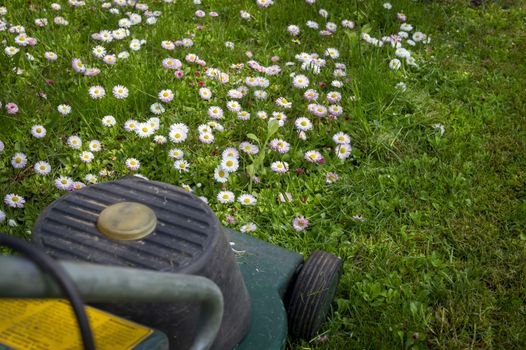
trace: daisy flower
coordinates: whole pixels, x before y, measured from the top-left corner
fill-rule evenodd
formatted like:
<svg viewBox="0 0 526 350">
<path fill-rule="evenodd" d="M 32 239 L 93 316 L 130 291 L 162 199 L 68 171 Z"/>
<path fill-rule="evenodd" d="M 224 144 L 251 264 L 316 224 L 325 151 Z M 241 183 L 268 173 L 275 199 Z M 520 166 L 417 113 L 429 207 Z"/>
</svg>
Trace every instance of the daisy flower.
<svg viewBox="0 0 526 350">
<path fill-rule="evenodd" d="M 232 112 L 239 112 L 241 109 L 241 105 L 236 101 L 228 101 L 227 104 L 227 108 Z"/>
<path fill-rule="evenodd" d="M 330 105 L 328 109 L 329 114 L 334 117 L 336 117 L 342 114 L 343 112 L 343 108 L 339 105 Z"/>
<path fill-rule="evenodd" d="M 0 209 L 0 223 L 3 223 L 4 222 L 6 218 L 6 214 L 2 211 Z"/>
<path fill-rule="evenodd" d="M 105 95 L 105 89 L 101 86 L 92 86 L 91 88 L 90 86 L 89 93 L 90 97 L 94 99 L 100 99 L 104 97 Z"/>
<path fill-rule="evenodd" d="M 222 158 L 229 158 L 227 157 L 237 158 L 235 159 L 239 158 L 239 152 L 234 148 L 226 148 L 222 153 Z"/>
<path fill-rule="evenodd" d="M 226 183 L 228 179 L 229 175 L 229 172 L 224 170 L 221 166 L 219 166 L 215 168 L 214 173 L 214 178 L 217 182 L 222 183 Z"/>
<path fill-rule="evenodd" d="M 273 4 L 273 1 L 271 0 L 257 0 L 256 2 L 258 6 L 265 8 Z"/>
<path fill-rule="evenodd" d="M 295 75 L 293 79 L 293 86 L 297 88 L 303 89 L 308 87 L 309 83 L 309 79 L 304 75 Z"/>
<path fill-rule="evenodd" d="M 341 132 L 340 132 L 332 136 L 333 141 L 338 144 L 349 144 L 351 140 L 351 138 L 348 134 Z"/>
<path fill-rule="evenodd" d="M 340 144 L 336 147 L 335 151 L 339 159 L 344 159 L 348 158 L 352 149 L 351 145 L 349 144 Z"/>
<path fill-rule="evenodd" d="M 406 23 L 402 23 L 400 26 L 400 28 L 402 31 L 409 32 L 413 30 L 413 26 L 410 24 Z"/>
<path fill-rule="evenodd" d="M 129 132 L 132 132 L 136 130 L 139 124 L 136 120 L 127 120 L 124 125 L 125 130 Z"/>
<path fill-rule="evenodd" d="M 280 112 L 274 111 L 276 112 L 272 112 L 272 116 L 271 120 L 274 119 L 280 122 L 280 126 L 283 126 L 283 124 L 287 119 L 286 113 Z M 269 121 L 270 123 L 270 120 Z"/>
<path fill-rule="evenodd" d="M 175 169 L 179 171 L 180 172 L 188 172 L 189 170 L 190 165 L 186 160 L 180 159 L 181 160 L 176 160 L 173 165 Z"/>
<path fill-rule="evenodd" d="M 279 193 L 278 198 L 277 197 L 278 202 L 283 203 L 291 202 L 293 201 L 293 197 L 291 193 L 287 192 L 283 193 Z"/>
<path fill-rule="evenodd" d="M 258 90 L 254 91 L 254 97 L 257 99 L 263 100 L 267 98 L 268 97 L 268 93 L 266 91 L 262 90 Z"/>
<path fill-rule="evenodd" d="M 346 19 L 343 19 L 341 23 L 343 27 L 350 29 L 353 29 L 355 25 L 354 22 Z"/>
<path fill-rule="evenodd" d="M 223 116 L 223 109 L 217 106 L 210 106 L 208 110 L 208 116 L 214 119 L 221 119 Z"/>
<path fill-rule="evenodd" d="M 182 46 L 183 46 L 187 48 L 188 48 L 193 46 L 193 40 L 189 38 L 184 38 L 182 41 Z"/>
<path fill-rule="evenodd" d="M 251 17 L 250 13 L 246 12 L 248 11 L 242 10 L 241 9 L 240 14 L 241 18 L 245 20 L 249 20 Z"/>
<path fill-rule="evenodd" d="M 272 171 L 279 173 L 284 173 L 288 171 L 289 167 L 287 162 L 276 161 L 271 164 L 271 167 Z"/>
<path fill-rule="evenodd" d="M 227 94 L 230 98 L 235 99 L 241 99 L 243 97 L 243 93 L 240 90 L 236 89 L 230 89 Z"/>
<path fill-rule="evenodd" d="M 101 145 L 100 141 L 96 140 L 90 140 L 88 148 L 89 146 L 90 151 L 95 152 L 97 152 L 101 150 Z"/>
<path fill-rule="evenodd" d="M 155 135 L 154 138 L 154 142 L 158 144 L 162 144 L 160 145 L 167 143 L 167 138 L 165 136 L 161 135 Z"/>
<path fill-rule="evenodd" d="M 99 32 L 99 37 L 101 41 L 107 42 L 111 42 L 113 39 L 113 37 L 110 31 L 106 30 L 103 30 Z"/>
<path fill-rule="evenodd" d="M 248 194 L 243 194 L 239 196 L 237 200 L 240 204 L 245 205 L 254 205 L 257 203 L 257 199 L 252 195 Z"/>
<path fill-rule="evenodd" d="M 405 92 L 407 89 L 407 85 L 403 82 L 399 82 L 395 87 L 396 89 L 402 91 L 400 92 Z"/>
<path fill-rule="evenodd" d="M 168 155 L 170 158 L 177 159 L 182 159 L 184 155 L 184 152 L 181 150 L 177 148 L 172 148 L 174 149 L 169 150 Z"/>
<path fill-rule="evenodd" d="M 223 158 L 221 162 L 221 168 L 226 171 L 229 172 L 233 172 L 237 171 L 239 167 L 239 163 L 237 158 L 231 157 L 225 157 L 227 158 Z"/>
<path fill-rule="evenodd" d="M 204 132 L 199 134 L 199 140 L 204 143 L 207 144 L 209 144 L 213 142 L 215 138 L 211 132 Z"/>
<path fill-rule="evenodd" d="M 167 59 L 163 59 L 162 64 L 163 67 L 167 69 L 174 69 L 174 70 L 178 69 L 182 67 L 182 63 L 180 60 L 173 58 L 165 58 Z"/>
<path fill-rule="evenodd" d="M 19 109 L 19 106 L 18 108 L 17 104 L 10 102 L 11 103 L 7 103 L 5 106 L 7 113 L 10 114 L 14 115 L 14 114 L 18 113 Z"/>
<path fill-rule="evenodd" d="M 284 154 L 288 152 L 290 148 L 290 144 L 287 142 L 281 139 L 274 139 L 270 141 L 269 146 L 271 149 L 280 153 Z"/>
<path fill-rule="evenodd" d="M 91 184 L 97 183 L 98 180 L 97 179 L 96 175 L 92 174 L 87 174 L 84 179 L 85 179 L 85 181 Z"/>
<path fill-rule="evenodd" d="M 69 190 L 73 183 L 73 181 L 71 178 L 63 176 L 58 177 L 60 178 L 55 179 L 54 183 L 56 187 L 60 190 Z"/>
<path fill-rule="evenodd" d="M 292 108 L 292 102 L 289 101 L 283 97 L 279 97 L 275 102 L 277 106 L 284 108 L 288 108 L 286 109 Z"/>
<path fill-rule="evenodd" d="M 295 123 L 295 127 L 300 131 L 307 131 L 311 129 L 312 129 L 312 123 L 309 119 L 305 117 L 301 117 L 301 118 L 296 119 Z"/>
<path fill-rule="evenodd" d="M 185 56 L 185 60 L 190 63 L 196 62 L 199 59 L 197 55 L 192 53 L 190 53 Z"/>
<path fill-rule="evenodd" d="M 407 57 L 406 59 L 406 63 L 410 65 L 411 66 L 418 67 L 418 63 L 417 65 L 416 60 L 414 57 Z"/>
<path fill-rule="evenodd" d="M 46 129 L 41 125 L 34 125 L 31 130 L 31 132 L 32 136 L 38 139 L 45 137 L 47 133 Z"/>
<path fill-rule="evenodd" d="M 193 191 L 193 190 L 190 185 L 183 183 L 181 183 L 180 187 L 187 192 L 192 193 Z"/>
<path fill-rule="evenodd" d="M 44 57 L 49 61 L 53 61 L 57 60 L 58 57 L 56 53 L 52 52 L 45 52 Z"/>
<path fill-rule="evenodd" d="M 326 174 L 325 179 L 326 183 L 329 184 L 335 183 L 335 182 L 339 180 L 339 176 L 334 172 L 330 172 Z"/>
<path fill-rule="evenodd" d="M 130 170 L 135 171 L 139 169 L 140 165 L 140 161 L 134 158 L 128 158 L 125 162 L 126 167 Z"/>
<path fill-rule="evenodd" d="M 217 196 L 218 201 L 223 204 L 230 203 L 234 202 L 235 198 L 235 196 L 233 192 L 229 191 L 220 191 Z"/>
<path fill-rule="evenodd" d="M 110 115 L 109 115 L 102 117 L 102 122 L 103 126 L 110 127 L 114 126 L 116 123 L 116 121 L 114 117 Z"/>
<path fill-rule="evenodd" d="M 21 50 L 17 48 L 12 46 L 7 46 L 4 50 L 5 54 L 11 57 L 13 56 Z"/>
<path fill-rule="evenodd" d="M 425 40 L 427 36 L 427 35 L 421 32 L 417 31 L 415 33 L 414 31 L 412 38 L 414 42 L 420 42 Z"/>
<path fill-rule="evenodd" d="M 154 114 L 159 115 L 165 112 L 165 108 L 159 103 L 153 103 L 150 107 L 150 111 Z"/>
<path fill-rule="evenodd" d="M 238 111 L 237 117 L 238 115 L 238 119 L 245 121 L 250 119 L 250 113 L 249 113 L 246 111 L 240 111 L 239 113 Z"/>
<path fill-rule="evenodd" d="M 304 94 L 304 98 L 308 100 L 309 101 L 314 101 L 318 99 L 319 95 L 317 91 L 312 89 L 308 89 Z"/>
<path fill-rule="evenodd" d="M 138 124 L 135 130 L 136 134 L 141 138 L 146 138 L 151 136 L 156 131 L 147 123 L 141 123 L 139 124 Z"/>
<path fill-rule="evenodd" d="M 89 68 L 85 71 L 84 75 L 90 77 L 98 75 L 101 72 L 100 69 L 96 68 Z"/>
<path fill-rule="evenodd" d="M 168 89 L 164 89 L 166 90 L 161 90 L 158 95 L 159 99 L 163 102 L 168 103 L 172 101 L 174 97 L 174 95 L 172 91 Z"/>
<path fill-rule="evenodd" d="M 23 153 L 15 153 L 11 159 L 11 163 L 13 167 L 13 168 L 18 169 L 24 168 L 27 162 L 27 158 L 25 154 Z"/>
<path fill-rule="evenodd" d="M 69 191 L 74 191 L 79 190 L 87 186 L 86 185 L 86 184 L 82 182 L 78 181 L 74 181 L 76 182 L 73 182 L 69 189 Z"/>
<path fill-rule="evenodd" d="M 339 92 L 335 91 L 332 91 L 328 93 L 326 97 L 329 102 L 332 103 L 338 103 L 341 99 L 341 95 Z"/>
<path fill-rule="evenodd" d="M 294 230 L 299 231 L 304 231 L 309 225 L 309 220 L 308 220 L 303 216 L 298 217 L 294 218 L 293 222 L 293 226 Z"/>
<path fill-rule="evenodd" d="M 185 133 L 188 133 L 189 131 L 189 129 L 187 125 L 183 123 L 175 123 L 170 126 L 170 130 L 177 130 L 181 131 Z"/>
<path fill-rule="evenodd" d="M 86 68 L 82 61 L 78 58 L 74 58 L 71 63 L 72 67 L 77 73 L 81 73 L 85 72 Z"/>
<path fill-rule="evenodd" d="M 10 207 L 15 208 L 23 208 L 24 206 L 25 200 L 22 196 L 12 193 L 8 194 L 4 197 L 4 203 Z"/>
<path fill-rule="evenodd" d="M 58 106 L 57 109 L 59 113 L 65 116 L 71 112 L 71 107 L 69 105 L 65 104 L 62 104 Z"/>
<path fill-rule="evenodd" d="M 94 158 L 94 154 L 92 152 L 88 151 L 85 151 L 80 154 L 80 160 L 85 163 L 90 163 Z"/>
<path fill-rule="evenodd" d="M 298 26 L 294 25 L 290 25 L 287 27 L 287 31 L 288 31 L 290 35 L 295 36 L 299 35 L 300 31 L 300 28 Z"/>
<path fill-rule="evenodd" d="M 248 142 L 241 142 L 239 147 L 240 149 L 241 150 L 249 154 L 257 154 L 259 151 L 259 147 L 255 145 Z"/>
<path fill-rule="evenodd" d="M 241 225 L 240 231 L 244 233 L 246 233 L 253 232 L 257 230 L 257 228 L 256 224 L 252 223 L 249 223 L 242 226 Z"/>
<path fill-rule="evenodd" d="M 163 49 L 170 50 L 170 51 L 175 49 L 175 46 L 173 42 L 168 40 L 161 42 L 161 46 Z"/>
<path fill-rule="evenodd" d="M 200 88 L 199 90 L 199 94 L 202 99 L 205 100 L 210 100 L 212 96 L 212 93 L 210 89 L 206 88 Z"/>
<path fill-rule="evenodd" d="M 98 58 L 103 58 L 106 54 L 106 49 L 102 46 L 99 45 L 99 46 L 94 47 L 92 50 L 93 55 Z"/>
<path fill-rule="evenodd" d="M 327 109 L 326 107 L 322 105 L 316 104 L 317 105 L 313 105 L 312 108 L 311 112 L 316 116 L 320 117 L 324 117 L 327 113 Z"/>
<path fill-rule="evenodd" d="M 72 136 L 71 136 L 67 139 L 67 143 L 69 147 L 75 149 L 79 149 L 82 145 L 82 141 L 79 136 L 74 135 Z"/>
<path fill-rule="evenodd" d="M 185 130 L 177 129 L 172 129 L 171 131 L 170 129 L 169 137 L 172 142 L 176 143 L 180 143 L 185 141 L 187 137 L 187 132 L 183 131 Z"/>
<path fill-rule="evenodd" d="M 336 31 L 337 27 L 337 25 L 335 23 L 331 22 L 327 22 L 326 27 L 327 31 L 334 33 Z M 329 55 L 333 58 L 335 58 L 339 57 L 339 52 L 337 50 L 333 49 L 336 54 L 334 55 L 337 57 L 332 57 L 332 55 Z"/>
<path fill-rule="evenodd" d="M 258 118 L 262 120 L 266 120 L 268 118 L 268 114 L 264 111 L 258 111 L 257 114 Z"/>
<path fill-rule="evenodd" d="M 398 70 L 401 66 L 401 61 L 398 59 L 392 59 L 389 63 L 389 68 L 391 68 L 393 70 Z"/>
<path fill-rule="evenodd" d="M 308 161 L 312 163 L 319 163 L 323 158 L 320 152 L 319 152 L 315 150 L 310 150 L 312 151 L 307 151 L 304 156 L 304 158 Z"/>
<path fill-rule="evenodd" d="M 216 130 L 220 132 L 224 131 L 224 127 L 220 124 L 214 121 L 211 121 L 206 124 L 211 128 L 211 129 Z"/>
<path fill-rule="evenodd" d="M 115 64 L 116 60 L 117 60 L 115 55 L 113 54 L 109 55 L 107 55 L 103 57 L 103 62 L 109 65 L 111 65 Z"/>
<path fill-rule="evenodd" d="M 310 20 L 306 22 L 306 26 L 312 29 L 317 29 L 319 28 L 319 24 L 316 22 Z"/>
<path fill-rule="evenodd" d="M 127 96 L 128 98 L 128 89 L 125 87 L 121 85 L 116 85 L 118 86 L 114 86 L 112 90 L 114 97 L 118 99 L 125 99 Z"/>
</svg>

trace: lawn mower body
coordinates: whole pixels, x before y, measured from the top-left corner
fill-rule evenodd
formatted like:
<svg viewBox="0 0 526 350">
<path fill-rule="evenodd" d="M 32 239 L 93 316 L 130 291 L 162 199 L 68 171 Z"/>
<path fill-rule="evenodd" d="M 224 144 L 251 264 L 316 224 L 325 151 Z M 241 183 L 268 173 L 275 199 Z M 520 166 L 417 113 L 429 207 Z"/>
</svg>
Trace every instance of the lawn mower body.
<svg viewBox="0 0 526 350">
<path fill-rule="evenodd" d="M 318 330 L 329 310 L 342 269 L 341 260 L 331 254 L 316 251 L 304 262 L 303 256 L 247 235 L 222 227 L 210 208 L 196 197 L 174 186 L 135 177 L 128 177 L 114 182 L 93 185 L 62 197 L 46 208 L 35 225 L 32 240 L 42 251 L 60 261 L 91 305 L 109 313 L 152 329 L 152 333 L 129 349 L 188 349 L 207 333 L 201 331 L 215 322 L 216 326 L 208 344 L 202 349 L 284 349 L 288 334 L 309 340 Z M 57 297 L 61 295 L 32 264 L 16 262 L 10 268 L 30 277 L 18 281 L 12 271 L 0 265 L 0 297 Z M 181 285 L 186 294 L 180 299 L 174 298 L 181 280 L 189 282 Z M 215 304 L 204 296 L 207 290 L 215 293 Z M 219 304 L 220 313 L 210 311 Z M 33 280 L 42 282 L 31 286 Z"/>
</svg>

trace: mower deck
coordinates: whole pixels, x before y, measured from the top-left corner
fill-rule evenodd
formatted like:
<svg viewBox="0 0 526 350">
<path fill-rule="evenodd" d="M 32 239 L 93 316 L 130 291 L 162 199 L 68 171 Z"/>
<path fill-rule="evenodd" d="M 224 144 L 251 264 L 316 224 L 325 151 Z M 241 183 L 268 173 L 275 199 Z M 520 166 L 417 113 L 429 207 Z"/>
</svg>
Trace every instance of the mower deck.
<svg viewBox="0 0 526 350">
<path fill-rule="evenodd" d="M 237 251 L 236 258 L 242 272 L 244 281 L 250 295 L 252 306 L 252 322 L 249 332 L 235 349 L 238 350 L 281 349 L 285 347 L 288 332 L 287 315 L 283 301 L 285 294 L 295 275 L 304 262 L 304 256 L 233 230 L 225 229 L 228 239 L 235 244 L 231 246 Z"/>
</svg>

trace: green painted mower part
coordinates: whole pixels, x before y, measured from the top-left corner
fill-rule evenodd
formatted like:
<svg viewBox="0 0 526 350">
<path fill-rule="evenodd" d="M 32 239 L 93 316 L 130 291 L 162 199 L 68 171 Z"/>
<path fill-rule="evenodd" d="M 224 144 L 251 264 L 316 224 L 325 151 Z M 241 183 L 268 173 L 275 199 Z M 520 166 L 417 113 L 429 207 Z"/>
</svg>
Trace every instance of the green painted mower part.
<svg viewBox="0 0 526 350">
<path fill-rule="evenodd" d="M 129 268 L 82 263 L 61 261 L 59 263 L 71 277 L 83 298 L 87 302 L 200 302 L 202 306 L 199 318 L 197 333 L 191 350 L 209 349 L 215 338 L 221 323 L 223 312 L 223 298 L 220 290 L 214 282 L 201 276 L 167 273 Z M 61 297 L 60 289 L 48 276 L 44 274 L 32 263 L 20 257 L 8 256 L 0 256 L 0 297 L 23 298 Z"/>
<path fill-rule="evenodd" d="M 236 259 L 239 265 L 251 299 L 253 316 L 250 330 L 239 345 L 234 349 L 239 350 L 254 350 L 283 349 L 286 344 L 288 330 L 287 315 L 283 300 L 287 291 L 297 272 L 302 266 L 304 259 L 302 255 L 232 230 L 225 229 L 228 238 L 233 243 L 232 247 L 236 253 Z"/>
</svg>

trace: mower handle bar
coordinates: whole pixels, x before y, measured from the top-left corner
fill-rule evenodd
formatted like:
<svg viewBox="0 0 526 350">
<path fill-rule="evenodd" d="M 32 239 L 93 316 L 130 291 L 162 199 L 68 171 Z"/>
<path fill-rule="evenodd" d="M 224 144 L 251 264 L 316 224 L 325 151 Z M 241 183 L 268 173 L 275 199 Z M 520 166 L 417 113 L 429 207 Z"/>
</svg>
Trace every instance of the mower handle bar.
<svg viewBox="0 0 526 350">
<path fill-rule="evenodd" d="M 196 335 L 191 350 L 205 350 L 210 348 L 216 336 L 221 324 L 223 313 L 223 297 L 220 289 L 214 282 L 207 278 L 200 276 L 171 273 L 96 264 L 65 261 L 57 261 L 65 269 L 77 287 L 82 298 L 87 302 L 199 302 L 201 306 Z M 62 296 L 61 290 L 51 278 L 31 262 L 23 258 L 12 256 L 0 256 L 0 297 L 17 298 L 39 298 L 58 297 Z"/>
</svg>

